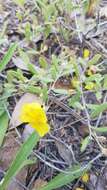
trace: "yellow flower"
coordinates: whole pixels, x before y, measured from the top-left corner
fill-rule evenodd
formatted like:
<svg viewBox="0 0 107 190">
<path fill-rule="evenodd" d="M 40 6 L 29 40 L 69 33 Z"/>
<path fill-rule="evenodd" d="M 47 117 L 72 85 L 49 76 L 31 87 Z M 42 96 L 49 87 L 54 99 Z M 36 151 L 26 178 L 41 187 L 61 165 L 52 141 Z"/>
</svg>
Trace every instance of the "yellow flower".
<svg viewBox="0 0 107 190">
<path fill-rule="evenodd" d="M 89 58 L 90 52 L 88 49 L 84 49 L 83 52 L 83 58 L 86 58 L 84 59 Z"/>
<path fill-rule="evenodd" d="M 77 78 L 78 77 L 73 77 L 72 81 L 71 79 L 71 84 L 73 88 L 77 88 L 79 86 L 80 82 Z"/>
<path fill-rule="evenodd" d="M 85 89 L 88 90 L 93 90 L 95 86 L 95 83 L 93 82 L 89 82 L 85 85 Z"/>
<path fill-rule="evenodd" d="M 93 74 L 91 70 L 92 69 L 88 69 L 87 71 L 87 75 L 90 76 Z"/>
<path fill-rule="evenodd" d="M 90 174 L 86 173 L 81 177 L 83 178 L 81 178 L 84 183 L 87 183 L 89 180 L 89 175 Z"/>
<path fill-rule="evenodd" d="M 42 138 L 45 134 L 49 132 L 50 128 L 48 124 L 47 123 L 47 118 L 44 110 L 39 103 L 27 103 L 25 104 L 24 104 L 22 108 L 20 117 L 21 121 L 25 123 L 29 123 L 31 126 L 31 127 L 35 129 Z"/>
</svg>

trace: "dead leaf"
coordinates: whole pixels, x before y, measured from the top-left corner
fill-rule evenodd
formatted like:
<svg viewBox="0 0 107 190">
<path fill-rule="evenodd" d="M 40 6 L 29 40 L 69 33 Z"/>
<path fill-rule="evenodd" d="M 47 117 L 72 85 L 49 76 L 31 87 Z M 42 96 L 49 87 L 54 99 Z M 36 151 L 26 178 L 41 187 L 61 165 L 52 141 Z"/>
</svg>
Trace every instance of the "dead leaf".
<svg viewBox="0 0 107 190">
<path fill-rule="evenodd" d="M 17 143 L 15 139 L 15 135 L 16 134 L 13 133 L 9 134 L 6 138 L 3 146 L 0 150 L 0 168 L 1 168 L 5 171 L 8 169 L 12 161 L 15 157 L 17 150 L 18 152 L 19 146 L 18 141 Z"/>
<path fill-rule="evenodd" d="M 82 137 L 86 137 L 89 133 L 89 130 L 87 126 L 85 125 L 79 125 L 78 128 L 79 133 Z"/>
<path fill-rule="evenodd" d="M 107 148 L 102 147 L 101 150 L 102 154 L 107 157 Z"/>
<path fill-rule="evenodd" d="M 107 141 L 106 137 L 102 136 L 98 136 L 97 139 L 98 137 L 99 142 L 103 144 L 106 143 L 107 143 Z"/>
<path fill-rule="evenodd" d="M 65 79 L 61 80 L 57 80 L 54 86 L 54 88 L 58 89 L 62 89 L 69 90 L 71 87 L 71 83 L 69 79 Z"/>
<path fill-rule="evenodd" d="M 16 57 L 18 58 L 12 58 L 13 61 L 15 65 L 16 66 L 21 69 L 24 70 L 28 71 L 29 70 L 27 66 L 20 57 Z"/>
<path fill-rule="evenodd" d="M 24 190 L 24 188 L 15 181 L 12 181 L 9 186 L 7 190 Z"/>
<path fill-rule="evenodd" d="M 47 182 L 39 178 L 39 179 L 36 180 L 33 190 L 38 190 L 42 187 L 47 184 Z"/>
<path fill-rule="evenodd" d="M 63 159 L 64 161 L 68 163 L 68 165 L 71 165 L 73 161 L 72 153 L 70 151 L 65 145 L 61 143 L 56 141 L 55 143 L 58 149 L 58 151 L 60 155 Z"/>
<path fill-rule="evenodd" d="M 35 95 L 30 93 L 27 93 L 23 95 L 17 103 L 12 114 L 12 116 L 10 122 L 10 129 L 18 126 L 21 124 L 23 123 L 20 121 L 20 112 L 22 108 L 22 106 L 26 103 L 38 102 L 42 105 L 43 104 L 41 99 Z"/>
<path fill-rule="evenodd" d="M 28 71 L 29 71 L 29 69 L 27 65 L 28 64 L 25 64 L 23 60 L 19 57 L 14 58 L 13 56 L 12 60 L 16 67 L 17 67 L 23 70 Z M 41 73 L 42 69 L 37 66 L 33 65 L 33 66 L 35 69 L 35 71 L 40 71 Z"/>
</svg>

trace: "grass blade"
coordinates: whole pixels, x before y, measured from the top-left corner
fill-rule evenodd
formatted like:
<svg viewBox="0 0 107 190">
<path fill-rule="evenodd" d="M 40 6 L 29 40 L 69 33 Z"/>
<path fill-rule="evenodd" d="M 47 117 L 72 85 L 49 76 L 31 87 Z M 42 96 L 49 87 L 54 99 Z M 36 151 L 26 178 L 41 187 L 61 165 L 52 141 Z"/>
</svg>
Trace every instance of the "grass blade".
<svg viewBox="0 0 107 190">
<path fill-rule="evenodd" d="M 74 165 L 76 166 L 72 167 L 73 168 L 67 171 L 69 173 L 61 173 L 51 180 L 48 184 L 38 190 L 56 190 L 54 189 L 59 188 L 63 186 L 68 184 L 74 180 L 78 178 L 84 174 L 84 171 L 85 173 L 87 169 L 81 169 L 80 165 Z M 35 190 L 34 188 L 33 190 Z"/>
<path fill-rule="evenodd" d="M 0 116 L 0 148 L 1 146 L 5 135 L 8 125 L 8 121 L 9 119 L 7 113 L 6 112 L 4 113 Z"/>
<path fill-rule="evenodd" d="M 100 54 L 96 54 L 88 63 L 89 66 L 92 65 L 98 64 L 96 63 L 100 60 L 101 56 Z"/>
<path fill-rule="evenodd" d="M 5 55 L 0 63 L 0 72 L 2 72 L 5 68 L 8 63 L 11 59 L 13 55 L 15 50 L 16 50 L 17 46 L 17 44 L 15 43 L 13 44 L 12 44 Z"/>
<path fill-rule="evenodd" d="M 107 133 L 107 127 L 101 127 L 95 128 L 97 127 L 90 127 L 95 131 L 101 133 Z"/>
<path fill-rule="evenodd" d="M 86 137 L 85 138 L 82 142 L 81 151 L 82 152 L 84 152 L 90 141 L 90 137 L 88 136 Z"/>
<path fill-rule="evenodd" d="M 39 141 L 39 137 L 37 133 L 35 132 L 34 131 L 21 147 L 19 151 L 16 156 L 16 157 L 12 163 L 12 164 L 6 174 L 1 184 L 0 185 L 0 190 L 5 190 L 8 185 L 9 184 L 11 179 L 18 173 L 21 168 L 29 155 L 34 147 L 37 143 Z"/>
<path fill-rule="evenodd" d="M 91 117 L 94 118 L 96 117 L 101 113 L 107 110 L 107 102 L 104 102 L 104 103 L 97 105 L 99 104 L 88 104 L 87 106 L 90 110 L 91 108 Z"/>
</svg>

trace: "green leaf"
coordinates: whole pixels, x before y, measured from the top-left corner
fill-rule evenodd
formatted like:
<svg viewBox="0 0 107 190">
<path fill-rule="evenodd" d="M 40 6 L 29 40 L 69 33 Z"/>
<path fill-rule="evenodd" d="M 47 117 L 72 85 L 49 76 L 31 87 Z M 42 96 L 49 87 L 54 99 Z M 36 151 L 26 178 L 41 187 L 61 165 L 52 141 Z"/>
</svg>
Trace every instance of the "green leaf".
<svg viewBox="0 0 107 190">
<path fill-rule="evenodd" d="M 53 53 L 52 58 L 52 65 L 57 66 L 59 63 L 59 58 L 55 55 Z"/>
<path fill-rule="evenodd" d="M 0 45 L 5 43 L 6 42 L 8 41 L 4 38 L 5 39 L 2 39 L 0 38 Z"/>
<path fill-rule="evenodd" d="M 89 11 L 90 1 L 85 0 L 84 2 L 83 0 L 83 9 L 85 14 Z"/>
<path fill-rule="evenodd" d="M 52 26 L 51 25 L 52 23 L 45 25 L 44 32 L 45 38 L 49 38 L 48 37 L 52 30 Z"/>
<path fill-rule="evenodd" d="M 23 8 L 24 4 L 25 4 L 26 0 L 14 0 L 14 1 L 19 7 Z"/>
<path fill-rule="evenodd" d="M 68 95 L 68 90 L 64 89 L 54 89 L 56 88 L 52 89 L 55 93 L 64 95 Z"/>
<path fill-rule="evenodd" d="M 36 163 L 36 159 L 34 160 L 26 159 L 20 166 L 17 171 L 17 173 L 24 167 L 28 165 L 31 165 Z"/>
<path fill-rule="evenodd" d="M 0 101 L 0 118 L 5 111 L 4 102 L 4 101 Z"/>
<path fill-rule="evenodd" d="M 25 78 L 21 69 L 17 69 L 15 77 L 19 80 L 23 82 L 26 82 L 27 78 L 26 77 Z"/>
<path fill-rule="evenodd" d="M 71 65 L 69 66 L 73 65 L 73 68 L 75 73 L 78 78 L 79 74 L 79 69 L 76 58 L 75 57 L 71 57 L 70 60 Z"/>
<path fill-rule="evenodd" d="M 44 76 L 45 77 L 41 76 L 38 77 L 40 77 L 40 81 L 44 84 L 48 84 L 54 82 L 54 81 L 51 77 L 47 75 L 46 77 Z"/>
<path fill-rule="evenodd" d="M 59 58 L 57 56 L 53 55 L 52 56 L 52 61 L 50 71 L 52 78 L 53 79 L 55 80 L 59 72 L 60 72 L 59 67 Z"/>
<path fill-rule="evenodd" d="M 42 93 L 41 94 L 44 102 L 46 102 L 48 99 L 48 89 L 47 85 L 43 85 L 45 86 L 42 88 Z"/>
<path fill-rule="evenodd" d="M 73 168 L 65 171 L 67 173 L 61 173 L 55 177 L 49 182 L 48 183 L 48 184 L 38 190 L 56 190 L 56 189 L 68 184 L 78 178 L 84 174 L 87 170 L 85 167 L 85 169 L 81 169 L 80 165 L 76 165 L 72 167 Z M 32 189 L 35 190 L 37 189 Z"/>
<path fill-rule="evenodd" d="M 97 93 L 95 94 L 98 101 L 101 100 L 102 96 L 102 92 L 99 87 L 99 91 L 95 92 Z"/>
<path fill-rule="evenodd" d="M 22 89 L 23 91 L 31 93 L 38 94 L 40 95 L 42 93 L 42 89 L 38 86 L 29 85 L 25 86 L 22 85 Z"/>
<path fill-rule="evenodd" d="M 38 73 L 35 68 L 35 67 L 32 63 L 28 63 L 27 66 L 29 70 L 31 73 L 32 74 L 37 76 L 38 74 Z"/>
<path fill-rule="evenodd" d="M 3 24 L 2 31 L 0 33 L 0 41 L 3 40 L 4 37 L 8 26 L 8 20 L 4 21 Z M 1 44 L 1 43 L 0 42 L 0 44 Z"/>
<path fill-rule="evenodd" d="M 28 54 L 21 49 L 19 49 L 20 56 L 25 64 L 27 65 L 30 64 L 30 60 Z"/>
<path fill-rule="evenodd" d="M 0 116 L 0 148 L 3 142 L 4 137 L 8 126 L 8 121 L 9 119 L 7 113 L 6 112 L 4 113 Z"/>
<path fill-rule="evenodd" d="M 11 59 L 17 47 L 17 44 L 15 43 L 13 44 L 12 44 L 5 55 L 0 63 L 0 72 L 2 72 L 5 68 L 8 63 Z"/>
<path fill-rule="evenodd" d="M 107 102 L 101 104 L 100 105 L 94 104 L 88 104 L 87 106 L 90 110 L 91 108 L 91 117 L 94 118 L 98 116 L 98 115 L 106 110 L 107 110 Z"/>
<path fill-rule="evenodd" d="M 31 27 L 30 22 L 27 22 L 25 26 L 25 36 L 28 41 L 31 40 L 31 35 L 32 35 L 31 31 Z"/>
<path fill-rule="evenodd" d="M 80 102 L 75 102 L 73 106 L 73 107 L 78 109 L 79 110 L 84 110 L 84 108 Z"/>
<path fill-rule="evenodd" d="M 104 79 L 103 86 L 104 90 L 107 90 L 107 74 L 104 75 Z"/>
<path fill-rule="evenodd" d="M 19 167 L 17 170 L 17 174 L 23 167 L 34 164 L 36 163 L 36 159 L 34 160 L 26 159 Z"/>
<path fill-rule="evenodd" d="M 101 55 L 100 54 L 96 54 L 88 63 L 89 66 L 92 65 L 96 64 L 99 60 L 101 57 Z"/>
<path fill-rule="evenodd" d="M 80 99 L 81 95 L 79 91 L 77 91 L 77 93 L 70 98 L 69 101 L 69 106 L 72 107 L 70 106 L 75 107 L 75 103 L 80 103 Z"/>
<path fill-rule="evenodd" d="M 90 127 L 95 131 L 101 133 L 107 133 L 107 127 L 101 127 L 95 128 L 97 127 Z"/>
<path fill-rule="evenodd" d="M 30 58 L 29 58 L 28 54 L 21 49 L 19 49 L 20 56 L 22 60 L 32 74 L 35 75 L 33 74 L 37 75 L 38 73 L 36 70 L 34 65 L 30 62 Z"/>
<path fill-rule="evenodd" d="M 39 5 L 41 7 L 45 9 L 46 10 L 47 10 L 46 5 L 42 0 L 36 0 L 36 1 Z"/>
<path fill-rule="evenodd" d="M 45 58 L 46 57 L 41 56 L 39 59 L 40 66 L 45 69 L 46 69 L 48 65 L 47 66 L 47 62 Z"/>
<path fill-rule="evenodd" d="M 83 139 L 81 147 L 81 152 L 84 152 L 90 141 L 90 137 L 88 136 L 84 139 Z"/>
<path fill-rule="evenodd" d="M 8 70 L 7 73 L 7 79 L 9 83 L 17 82 L 16 81 L 16 79 L 20 81 L 25 82 L 27 81 L 27 79 L 23 74 L 23 73 L 21 69 L 17 69 L 16 71 L 12 70 Z"/>
<path fill-rule="evenodd" d="M 0 185 L 0 190 L 5 190 L 8 185 L 13 177 L 19 172 L 19 169 L 21 169 L 21 165 L 22 167 L 27 158 L 30 154 L 32 150 L 36 145 L 39 140 L 39 138 L 38 134 L 34 131 L 30 136 L 24 143 L 19 150 L 19 151 L 16 156 L 16 157 L 12 163 L 3 180 L 1 184 Z"/>
<path fill-rule="evenodd" d="M 89 77 L 86 78 L 85 83 L 90 82 L 96 81 L 95 82 L 97 83 L 102 81 L 101 80 L 103 79 L 103 76 L 101 74 L 97 73 L 98 74 L 94 74 Z"/>
</svg>

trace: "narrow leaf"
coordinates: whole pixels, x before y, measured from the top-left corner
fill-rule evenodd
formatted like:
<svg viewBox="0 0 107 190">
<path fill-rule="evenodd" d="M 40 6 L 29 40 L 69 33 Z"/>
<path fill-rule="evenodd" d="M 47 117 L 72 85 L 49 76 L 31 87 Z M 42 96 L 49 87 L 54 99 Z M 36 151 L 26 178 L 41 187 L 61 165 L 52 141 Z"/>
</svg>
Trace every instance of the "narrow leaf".
<svg viewBox="0 0 107 190">
<path fill-rule="evenodd" d="M 90 127 L 95 131 L 101 133 L 107 133 L 107 127 L 101 127 L 95 128 L 97 127 Z"/>
<path fill-rule="evenodd" d="M 1 146 L 5 135 L 8 125 L 8 118 L 9 120 L 7 113 L 6 112 L 4 113 L 0 116 L 0 148 Z"/>
<path fill-rule="evenodd" d="M 17 174 L 23 167 L 34 164 L 36 163 L 36 159 L 34 160 L 26 159 L 20 166 L 17 171 Z"/>
<path fill-rule="evenodd" d="M 48 65 L 46 60 L 45 57 L 41 56 L 39 59 L 40 66 L 45 69 L 46 69 Z"/>
<path fill-rule="evenodd" d="M 25 89 L 22 89 L 26 92 L 27 92 L 35 94 L 41 94 L 42 90 L 39 86 L 28 85 L 30 86 L 26 86 Z"/>
<path fill-rule="evenodd" d="M 0 190 L 2 190 L 6 189 L 6 188 L 10 182 L 12 178 L 16 175 L 19 170 L 19 167 L 21 170 L 21 167 L 31 152 L 32 150 L 35 146 L 39 140 L 39 138 L 38 134 L 34 131 L 21 147 L 19 151 L 16 156 L 16 157 L 12 163 L 12 164 L 6 174 L 4 178 L 2 183 L 0 185 Z"/>
<path fill-rule="evenodd" d="M 82 152 L 84 152 L 90 141 L 90 139 L 88 135 L 82 142 L 81 151 Z"/>
<path fill-rule="evenodd" d="M 76 166 L 72 167 L 73 168 L 66 171 L 64 171 L 69 173 L 61 173 L 52 179 L 48 184 L 38 190 L 56 190 L 56 188 L 59 188 L 70 183 L 71 182 L 83 175 L 85 171 L 86 173 L 87 169 L 81 169 L 80 165 L 74 165 Z"/>
<path fill-rule="evenodd" d="M 103 86 L 104 90 L 107 90 L 107 73 L 106 75 L 105 73 L 104 78 L 103 84 L 104 82 Z"/>
<path fill-rule="evenodd" d="M 15 44 L 12 44 L 5 55 L 0 63 L 0 72 L 2 72 L 5 68 L 8 63 L 11 59 L 17 47 L 17 46 L 16 42 Z"/>
<path fill-rule="evenodd" d="M 96 54 L 88 63 L 88 65 L 93 65 L 97 63 L 101 57 L 101 55 L 100 54 Z"/>
<path fill-rule="evenodd" d="M 19 7 L 23 8 L 26 1 L 27 0 L 14 0 L 14 1 Z"/>
<path fill-rule="evenodd" d="M 107 102 L 101 104 L 100 105 L 92 104 L 87 105 L 89 109 L 90 108 L 92 110 L 91 115 L 92 118 L 95 118 L 96 117 L 101 113 L 107 110 Z"/>
<path fill-rule="evenodd" d="M 64 95 L 68 95 L 68 90 L 64 89 L 54 89 L 56 88 L 52 89 L 55 93 Z"/>
</svg>

